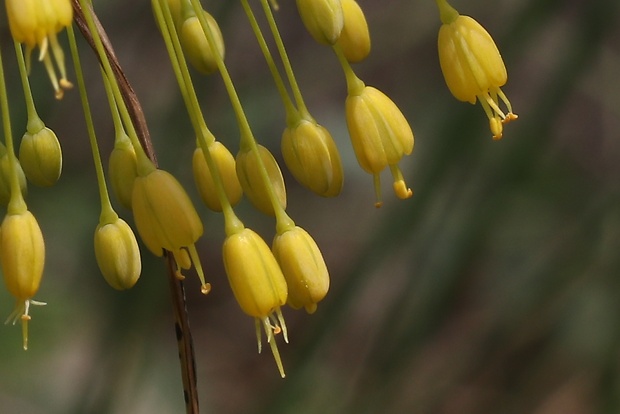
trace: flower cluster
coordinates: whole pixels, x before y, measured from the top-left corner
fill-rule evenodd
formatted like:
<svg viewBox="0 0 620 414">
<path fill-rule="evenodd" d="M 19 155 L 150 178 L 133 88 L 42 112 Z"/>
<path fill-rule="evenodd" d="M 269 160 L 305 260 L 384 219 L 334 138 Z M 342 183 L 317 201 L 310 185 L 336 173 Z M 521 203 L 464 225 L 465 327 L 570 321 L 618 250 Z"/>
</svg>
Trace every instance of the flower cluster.
<svg viewBox="0 0 620 414">
<path fill-rule="evenodd" d="M 0 228 L 0 260 L 6 285 L 18 302 L 8 321 L 22 321 L 24 349 L 27 345 L 30 306 L 43 303 L 34 300 L 43 274 L 45 247 L 41 230 L 25 202 L 27 183 L 45 187 L 55 185 L 62 172 L 62 153 L 59 139 L 37 115 L 28 80 L 31 51 L 38 47 L 58 99 L 71 85 L 66 76 L 63 51 L 56 35 L 66 27 L 93 157 L 100 199 L 100 216 L 94 232 L 94 255 L 105 281 L 116 290 L 132 289 L 140 277 L 142 263 L 138 241 L 130 225 L 113 208 L 107 181 L 117 201 L 133 215 L 133 224 L 143 244 L 155 257 L 170 256 L 176 265 L 173 276 L 183 281 L 185 269 L 195 268 L 204 295 L 212 289 L 206 280 L 196 245 L 204 230 L 202 220 L 181 182 L 154 162 L 145 131 L 137 126 L 124 95 L 128 91 L 118 81 L 110 60 L 116 57 L 107 49 L 88 0 L 79 0 L 82 21 L 100 61 L 116 135 L 105 173 L 92 118 L 72 24 L 73 10 L 70 0 L 5 0 L 8 21 L 15 44 L 29 119 L 17 155 L 12 142 L 4 75 L 0 69 L 0 88 L 5 144 L 0 144 L 0 201 L 8 210 Z M 287 342 L 288 334 L 281 308 L 286 305 L 313 314 L 329 290 L 330 280 L 326 263 L 314 238 L 288 215 L 286 185 L 276 156 L 256 140 L 224 61 L 225 41 L 216 19 L 195 0 L 152 0 L 152 7 L 194 131 L 193 173 L 198 194 L 209 209 L 221 214 L 226 235 L 221 252 L 230 287 L 242 311 L 255 320 L 259 352 L 264 331 L 281 375 L 285 374 L 275 339 L 280 332 Z M 344 116 L 352 149 L 361 168 L 373 177 L 377 207 L 382 205 L 380 174 L 388 168 L 392 176 L 394 193 L 402 200 L 413 196 L 399 165 L 414 149 L 414 135 L 407 119 L 396 103 L 377 87 L 366 85 L 355 73 L 352 65 L 369 57 L 372 43 L 365 14 L 356 0 L 296 0 L 302 23 L 317 42 L 333 49 L 347 81 L 343 86 Z M 312 116 L 305 103 L 273 14 L 276 1 L 259 0 L 277 53 L 277 64 L 248 0 L 240 1 L 279 91 L 285 116 L 280 151 L 287 168 L 299 183 L 321 197 L 337 197 L 344 185 L 344 172 L 337 143 L 329 131 Z M 437 0 L 443 24 L 439 34 L 439 59 L 448 87 L 457 99 L 474 103 L 478 99 L 489 117 L 493 138 L 501 139 L 503 124 L 517 118 L 501 88 L 506 82 L 506 70 L 492 38 L 476 21 L 458 13 L 443 0 Z M 225 142 L 217 140 L 207 126 L 191 77 L 219 74 L 230 97 L 239 128 L 239 151 L 234 156 Z M 275 234 L 271 246 L 236 215 L 235 208 L 244 195 L 257 210 L 274 219 Z"/>
</svg>

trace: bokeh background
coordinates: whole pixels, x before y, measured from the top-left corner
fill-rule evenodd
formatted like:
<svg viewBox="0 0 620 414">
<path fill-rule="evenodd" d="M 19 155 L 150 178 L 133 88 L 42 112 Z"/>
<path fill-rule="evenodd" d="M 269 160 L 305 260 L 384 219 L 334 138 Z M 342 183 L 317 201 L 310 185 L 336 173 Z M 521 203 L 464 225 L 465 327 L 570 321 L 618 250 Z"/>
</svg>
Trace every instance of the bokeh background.
<svg viewBox="0 0 620 414">
<path fill-rule="evenodd" d="M 194 137 L 148 2 L 94 1 L 128 77 L 142 102 L 161 166 L 182 180 L 197 205 L 207 230 L 197 245 L 214 291 L 201 297 L 197 279 L 188 272 L 187 300 L 196 353 L 201 410 L 205 413 L 459 413 L 591 414 L 620 412 L 620 51 L 618 0 L 522 0 L 472 1 L 452 0 L 454 8 L 479 20 L 495 38 L 507 65 L 510 80 L 504 89 L 520 119 L 506 127 L 503 141 L 493 143 L 482 108 L 456 101 L 444 85 L 435 49 L 439 19 L 434 1 L 360 0 L 369 22 L 374 47 L 368 60 L 354 66 L 359 77 L 390 95 L 411 122 L 416 138 L 414 153 L 400 164 L 415 194 L 409 201 L 396 200 L 386 174 L 383 208 L 375 210 L 371 178 L 358 167 L 349 143 L 344 119 L 345 79 L 332 51 L 315 43 L 303 28 L 292 0 L 281 0 L 277 16 L 288 51 L 311 113 L 335 136 L 345 164 L 345 189 L 337 199 L 322 199 L 301 188 L 283 168 L 288 186 L 289 214 L 319 242 L 331 272 L 332 290 L 313 316 L 285 308 L 291 344 L 279 344 L 288 378 L 280 379 L 269 351 L 257 355 L 253 321 L 241 312 L 228 287 L 221 260 L 222 218 L 201 205 L 190 174 Z M 34 65 L 30 76 L 40 117 L 59 135 L 64 151 L 64 173 L 59 183 L 50 189 L 30 188 L 27 202 L 43 229 L 47 245 L 46 272 L 37 298 L 49 304 L 32 310 L 30 350 L 22 351 L 20 327 L 0 326 L 0 412 L 13 414 L 66 413 L 182 413 L 184 406 L 165 263 L 143 249 L 143 274 L 136 287 L 125 293 L 107 287 L 95 263 L 91 239 L 100 213 L 93 166 L 77 90 L 66 94 L 64 101 L 55 101 L 41 64 Z M 239 2 L 209 0 L 203 4 L 218 18 L 227 43 L 226 60 L 257 138 L 278 156 L 285 114 Z M 236 152 L 240 134 L 219 76 L 194 78 L 208 124 L 218 138 Z M 94 55 L 83 41 L 80 45 L 101 149 L 107 159 L 114 132 Z M 0 32 L 15 139 L 22 135 L 26 117 L 5 15 L 1 12 Z M 274 220 L 255 212 L 245 199 L 236 210 L 245 223 L 270 240 L 274 233 Z M 0 287 L 0 314 L 9 315 L 14 300 Z M 119 207 L 117 211 L 131 223 L 131 214 Z"/>
</svg>

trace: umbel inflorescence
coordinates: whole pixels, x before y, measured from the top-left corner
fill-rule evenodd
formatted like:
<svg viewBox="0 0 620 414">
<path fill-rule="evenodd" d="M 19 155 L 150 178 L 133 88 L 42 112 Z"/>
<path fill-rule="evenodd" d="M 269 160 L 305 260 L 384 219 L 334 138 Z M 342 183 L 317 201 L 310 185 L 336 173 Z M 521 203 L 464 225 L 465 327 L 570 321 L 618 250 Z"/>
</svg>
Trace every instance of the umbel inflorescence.
<svg viewBox="0 0 620 414">
<path fill-rule="evenodd" d="M 127 87 L 120 80 L 117 64 L 88 0 L 5 0 L 7 21 L 13 38 L 29 118 L 17 152 L 14 147 L 4 73 L 0 70 L 0 97 L 5 145 L 0 144 L 0 201 L 7 209 L 0 230 L 0 258 L 5 284 L 17 303 L 7 322 L 22 321 L 23 345 L 27 349 L 31 305 L 44 304 L 34 299 L 44 272 L 45 247 L 41 230 L 26 203 L 27 184 L 52 187 L 61 175 L 62 155 L 59 140 L 37 115 L 28 79 L 32 52 L 37 49 L 37 59 L 45 65 L 56 97 L 60 100 L 70 87 L 59 33 L 66 32 L 77 85 L 82 101 L 97 178 L 101 208 L 98 223 L 93 223 L 95 256 L 104 279 L 116 290 L 133 288 L 141 273 L 141 256 L 137 239 L 129 222 L 133 222 L 143 244 L 154 255 L 174 258 L 173 277 L 183 281 L 185 270 L 194 266 L 204 295 L 210 291 L 195 244 L 204 232 L 202 221 L 182 183 L 154 163 L 144 125 L 138 125 L 136 104 L 127 99 Z M 208 208 L 221 214 L 226 235 L 221 252 L 230 287 L 243 312 L 254 318 L 259 350 L 263 330 L 282 376 L 284 372 L 276 343 L 277 333 L 289 339 L 281 307 L 287 305 L 313 314 L 329 290 L 329 272 L 314 238 L 288 215 L 286 187 L 276 157 L 256 140 L 225 62 L 225 40 L 215 18 L 196 0 L 152 0 L 153 12 L 192 125 L 196 147 L 191 161 L 198 194 Z M 399 199 L 413 197 L 399 164 L 414 150 L 414 136 L 408 121 L 395 102 L 377 87 L 365 84 L 355 73 L 352 64 L 368 58 L 371 48 L 369 29 L 361 6 L 354 0 L 296 0 L 302 22 L 316 42 L 332 49 L 343 70 L 344 113 L 353 150 L 362 169 L 372 175 L 376 194 L 376 206 L 381 206 L 380 174 L 388 168 L 393 178 L 393 190 Z M 275 0 L 253 0 L 268 22 L 266 30 L 259 25 L 249 0 L 240 0 L 280 95 L 285 116 L 280 150 L 287 168 L 300 184 L 321 197 L 336 197 L 343 187 L 344 173 L 338 146 L 330 132 L 309 113 L 278 30 Z M 474 19 L 459 14 L 444 0 L 437 0 L 442 24 L 438 35 L 439 60 L 448 88 L 457 99 L 473 103 L 479 101 L 487 115 L 494 140 L 502 137 L 503 125 L 517 117 L 501 88 L 507 81 L 506 69 L 493 39 Z M 81 32 L 89 38 L 101 64 L 101 71 L 116 132 L 113 151 L 107 155 L 107 172 L 103 166 L 83 78 L 73 21 L 79 16 Z M 238 153 L 229 150 L 237 143 L 219 141 L 211 132 L 202 113 L 192 79 L 202 75 L 220 76 L 230 98 L 239 128 Z M 243 195 L 260 211 L 275 219 L 275 236 L 270 247 L 258 233 L 245 226 L 234 210 Z M 113 208 L 106 183 L 125 210 L 133 212 L 133 219 L 125 222 Z M 276 50 L 270 50 L 264 36 L 272 38 Z"/>
</svg>

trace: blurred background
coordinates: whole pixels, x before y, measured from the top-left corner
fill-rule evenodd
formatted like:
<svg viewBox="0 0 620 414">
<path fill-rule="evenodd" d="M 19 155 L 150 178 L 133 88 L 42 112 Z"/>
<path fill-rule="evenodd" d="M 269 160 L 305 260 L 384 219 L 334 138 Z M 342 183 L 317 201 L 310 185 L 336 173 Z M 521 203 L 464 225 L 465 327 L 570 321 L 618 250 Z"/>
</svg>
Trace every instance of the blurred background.
<svg viewBox="0 0 620 414">
<path fill-rule="evenodd" d="M 257 355 L 253 320 L 241 312 L 228 286 L 221 259 L 224 221 L 201 204 L 190 173 L 194 138 L 149 2 L 94 1 L 96 10 L 143 105 L 160 164 L 183 182 L 203 218 L 205 233 L 197 245 L 213 291 L 203 298 L 196 276 L 189 271 L 185 286 L 196 355 L 201 410 L 205 413 L 493 413 L 580 414 L 620 412 L 620 86 L 620 4 L 615 0 L 545 0 L 451 1 L 456 10 L 475 17 L 493 35 L 508 68 L 509 80 L 504 89 L 520 119 L 506 126 L 503 141 L 493 142 L 482 108 L 454 100 L 444 83 L 437 57 L 438 12 L 433 1 L 358 0 L 368 18 L 373 43 L 370 58 L 354 67 L 359 77 L 392 97 L 408 119 L 416 136 L 415 152 L 400 163 L 414 196 L 404 202 L 393 197 L 389 174 L 384 174 L 384 207 L 375 210 L 371 177 L 359 168 L 350 145 L 344 118 L 345 80 L 334 53 L 313 41 L 302 26 L 293 1 L 281 0 L 277 19 L 309 110 L 335 137 L 345 164 L 345 189 L 337 199 L 323 199 L 300 187 L 285 170 L 278 145 L 285 124 L 283 108 L 239 2 L 210 1 L 202 3 L 219 21 L 227 46 L 226 61 L 257 139 L 275 153 L 286 177 L 290 217 L 312 234 L 322 250 L 331 273 L 331 291 L 313 315 L 284 308 L 291 343 L 279 345 L 288 378 L 281 380 L 269 350 Z M 47 245 L 46 270 L 37 299 L 49 304 L 32 310 L 29 351 L 22 351 L 20 326 L 0 326 L 0 411 L 4 413 L 184 413 L 183 395 L 165 263 L 143 248 L 143 274 L 131 291 L 117 293 L 106 284 L 95 263 L 92 241 L 100 210 L 91 155 L 77 89 L 56 102 L 42 65 L 34 63 L 30 77 L 40 117 L 58 134 L 64 153 L 64 174 L 54 188 L 30 187 L 27 202 L 43 230 Z M 206 119 L 215 136 L 237 152 L 239 130 L 219 76 L 195 78 Z M 81 54 L 102 152 L 107 160 L 115 136 L 96 61 L 86 43 L 81 41 Z M 1 38 L 15 140 L 25 131 L 26 115 L 5 15 L 2 11 Z M 256 213 L 245 199 L 236 210 L 241 219 L 270 242 L 274 234 L 274 219 Z M 0 315 L 10 314 L 14 299 L 0 287 Z M 132 224 L 131 214 L 119 206 L 117 211 Z"/>
</svg>

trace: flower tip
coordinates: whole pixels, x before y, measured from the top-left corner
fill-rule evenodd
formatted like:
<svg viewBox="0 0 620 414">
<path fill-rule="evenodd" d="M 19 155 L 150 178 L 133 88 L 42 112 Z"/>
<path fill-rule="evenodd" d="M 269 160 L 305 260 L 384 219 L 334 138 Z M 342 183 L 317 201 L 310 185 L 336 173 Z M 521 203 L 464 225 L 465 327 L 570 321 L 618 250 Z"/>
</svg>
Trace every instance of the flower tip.
<svg viewBox="0 0 620 414">
<path fill-rule="evenodd" d="M 62 89 L 72 89 L 74 85 L 73 84 L 73 83 L 64 78 L 59 79 L 59 83 Z"/>
<path fill-rule="evenodd" d="M 501 139 L 503 135 L 503 123 L 499 118 L 495 117 L 489 119 L 489 123 L 490 129 L 493 134 L 493 140 L 497 140 L 496 141 Z"/>
<path fill-rule="evenodd" d="M 374 205 L 377 209 L 382 207 L 383 203 L 382 201 L 376 201 Z"/>
<path fill-rule="evenodd" d="M 205 295 L 207 295 L 211 290 L 211 285 L 210 283 L 206 283 L 201 286 L 201 293 Z"/>
<path fill-rule="evenodd" d="M 511 112 L 506 115 L 506 116 L 502 121 L 503 124 L 505 124 L 513 121 L 518 119 L 518 115 Z"/>
<path fill-rule="evenodd" d="M 405 184 L 404 180 L 398 180 L 393 183 L 393 188 L 398 198 L 405 200 L 413 196 L 413 191 L 409 188 Z"/>
<path fill-rule="evenodd" d="M 313 314 L 316 312 L 317 308 L 317 304 L 316 303 L 313 303 L 306 305 L 304 308 L 308 314 Z"/>
</svg>

